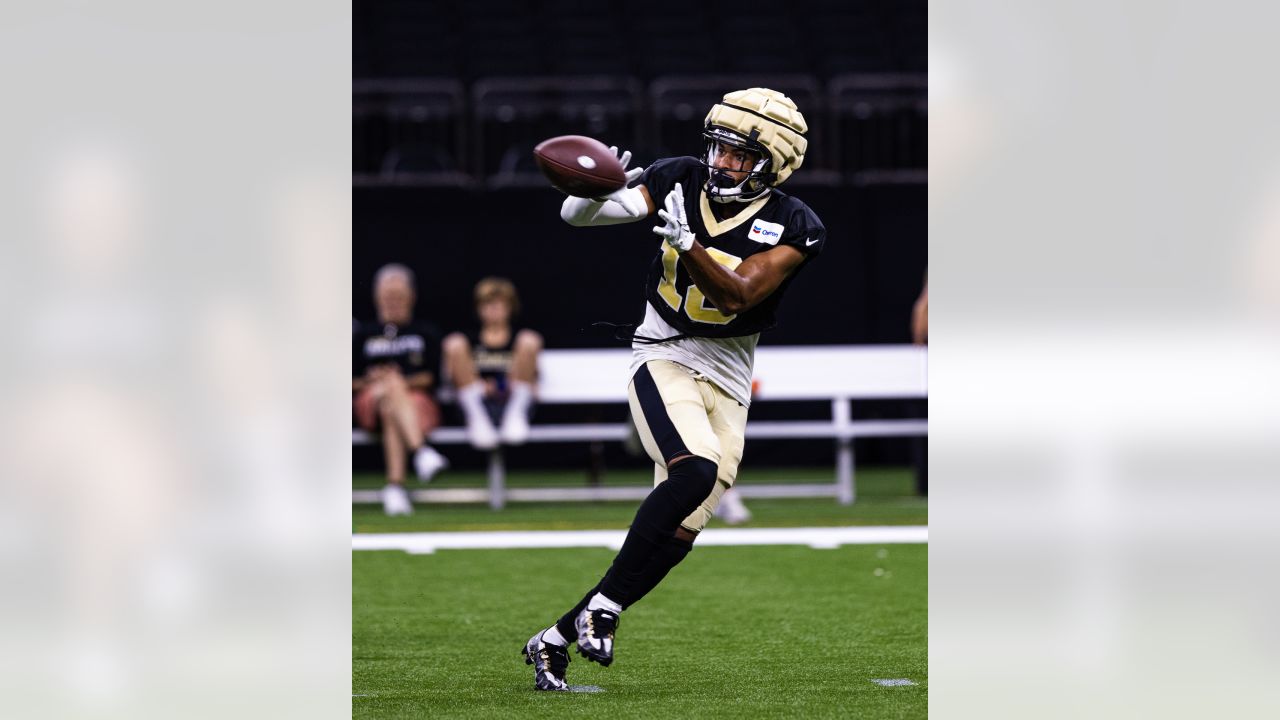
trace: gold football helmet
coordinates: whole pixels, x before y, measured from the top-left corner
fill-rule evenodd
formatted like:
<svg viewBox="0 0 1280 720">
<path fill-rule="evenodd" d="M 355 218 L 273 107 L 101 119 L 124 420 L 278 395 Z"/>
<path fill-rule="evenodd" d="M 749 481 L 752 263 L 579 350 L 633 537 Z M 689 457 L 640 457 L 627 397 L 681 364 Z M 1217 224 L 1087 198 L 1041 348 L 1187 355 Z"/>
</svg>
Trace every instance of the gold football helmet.
<svg viewBox="0 0 1280 720">
<path fill-rule="evenodd" d="M 804 134 L 808 129 L 806 121 L 791 99 L 779 92 L 764 88 L 752 88 L 726 94 L 721 102 L 713 106 L 705 120 L 703 135 L 707 142 L 703 162 L 709 172 L 705 190 L 712 199 L 722 202 L 754 200 L 786 180 L 803 162 L 807 144 Z M 744 180 L 737 182 L 725 171 L 712 165 L 713 155 L 722 144 L 752 152 L 759 158 Z"/>
</svg>

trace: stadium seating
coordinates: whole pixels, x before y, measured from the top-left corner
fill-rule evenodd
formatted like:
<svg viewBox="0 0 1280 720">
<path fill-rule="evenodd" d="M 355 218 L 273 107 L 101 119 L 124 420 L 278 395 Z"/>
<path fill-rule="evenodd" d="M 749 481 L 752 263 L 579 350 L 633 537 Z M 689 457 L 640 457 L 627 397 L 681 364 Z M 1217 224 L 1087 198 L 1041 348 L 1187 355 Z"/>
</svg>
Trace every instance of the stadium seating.
<svg viewBox="0 0 1280 720">
<path fill-rule="evenodd" d="M 471 81 L 490 75 L 575 74 L 579 75 L 628 74 L 646 81 L 668 74 L 809 73 L 823 79 L 847 72 L 925 72 L 927 4 L 922 0 L 793 0 L 784 5 L 756 0 L 672 3 L 656 11 L 648 5 L 572 0 L 435 0 L 359 0 L 353 4 L 354 75 L 358 78 L 449 77 Z"/>
<path fill-rule="evenodd" d="M 467 136 L 465 122 L 463 88 L 459 82 L 448 80 L 371 80 L 356 83 L 353 95 L 353 170 L 355 178 L 374 177 L 390 183 L 414 181 L 445 182 L 462 186 L 470 183 L 470 175 L 463 172 Z"/>
<path fill-rule="evenodd" d="M 532 149 L 537 140 L 558 135 L 580 134 L 603 138 L 636 137 L 640 102 L 640 87 L 634 79 L 614 77 L 577 77 L 571 81 L 558 77 L 532 78 L 492 78 L 480 81 L 474 85 L 471 98 L 477 136 L 475 140 L 476 173 L 497 185 L 510 185 L 525 180 L 541 180 L 532 156 Z"/>
<path fill-rule="evenodd" d="M 842 168 L 856 185 L 876 179 L 923 181 L 927 163 L 927 76 L 891 74 L 887 75 L 847 75 L 834 78 L 828 88 L 828 99 L 830 130 L 828 147 L 834 166 Z"/>
<path fill-rule="evenodd" d="M 675 3 L 655 13 L 649 6 L 578 0 L 358 0 L 353 6 L 355 183 L 359 185 L 442 184 L 504 186 L 531 184 L 538 179 L 528 154 L 534 140 L 568 133 L 591 134 L 625 144 L 641 158 L 697 153 L 697 128 L 709 104 L 729 89 L 769 83 L 795 98 L 810 121 L 813 151 L 796 182 L 814 184 L 921 181 L 926 163 L 926 4 L 921 0 L 792 0 L 781 13 L 776 2 L 749 0 Z M 423 96 L 422 82 L 451 85 L 448 102 Z M 420 82 L 401 91 L 367 80 Z"/>
<path fill-rule="evenodd" d="M 537 140 L 564 134 L 582 134 L 622 143 L 642 158 L 700 153 L 699 134 L 705 111 L 729 89 L 752 85 L 772 86 L 794 98 L 808 118 L 811 150 L 795 182 L 802 184 L 864 183 L 886 177 L 893 181 L 922 182 L 927 161 L 927 77 L 921 74 L 860 74 L 836 76 L 826 83 L 809 74 L 759 75 L 663 75 L 647 83 L 627 75 L 571 76 L 545 75 L 484 77 L 467 86 L 456 80 L 398 80 L 358 81 L 353 88 L 354 175 L 356 184 L 482 184 L 494 187 L 542 184 L 530 153 Z"/>
</svg>

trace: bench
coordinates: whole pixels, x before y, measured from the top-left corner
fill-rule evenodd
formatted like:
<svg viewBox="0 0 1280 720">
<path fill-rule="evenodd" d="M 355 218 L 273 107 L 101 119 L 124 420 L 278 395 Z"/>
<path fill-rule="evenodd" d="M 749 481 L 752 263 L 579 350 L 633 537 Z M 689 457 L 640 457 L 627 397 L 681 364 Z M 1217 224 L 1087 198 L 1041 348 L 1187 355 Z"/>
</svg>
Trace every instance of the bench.
<svg viewBox="0 0 1280 720">
<path fill-rule="evenodd" d="M 912 345 L 880 345 L 876 346 L 769 346 L 757 348 L 755 374 L 757 389 L 752 402 L 830 400 L 832 410 L 830 420 L 748 421 L 745 433 L 747 439 L 832 439 L 836 446 L 836 470 L 834 483 L 745 485 L 738 487 L 743 497 L 834 497 L 841 504 L 852 504 L 856 498 L 853 440 L 859 437 L 927 436 L 927 419 L 852 420 L 850 403 L 862 399 L 927 399 L 927 351 Z M 631 349 L 544 349 L 539 362 L 538 404 L 625 404 Z M 506 470 L 500 448 L 489 454 L 487 488 L 427 488 L 410 491 L 415 502 L 464 503 L 487 502 L 494 509 L 500 509 L 509 501 L 592 501 L 641 499 L 649 493 L 650 487 L 505 488 Z M 533 424 L 528 442 L 623 442 L 632 431 L 627 423 L 567 424 Z M 465 427 L 441 427 L 431 434 L 430 442 L 437 445 L 468 444 Z M 379 502 L 378 490 L 353 490 L 353 502 Z M 357 429 L 353 431 L 353 444 L 373 443 L 374 436 Z"/>
</svg>

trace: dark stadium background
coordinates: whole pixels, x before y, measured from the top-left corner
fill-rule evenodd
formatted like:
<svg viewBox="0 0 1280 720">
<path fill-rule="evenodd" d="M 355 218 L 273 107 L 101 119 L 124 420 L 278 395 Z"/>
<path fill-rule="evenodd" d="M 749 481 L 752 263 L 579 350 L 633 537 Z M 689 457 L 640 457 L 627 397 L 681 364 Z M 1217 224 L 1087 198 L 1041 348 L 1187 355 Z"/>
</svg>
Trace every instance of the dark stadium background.
<svg viewBox="0 0 1280 720">
<path fill-rule="evenodd" d="M 829 229 L 828 247 L 787 292 L 777 328 L 761 337 L 763 345 L 909 343 L 909 316 L 927 266 L 926 3 L 921 0 L 858 2 L 759 2 L 613 3 L 570 0 L 437 2 L 359 0 L 353 4 L 353 315 L 361 320 L 373 317 L 370 281 L 377 267 L 392 260 L 407 263 L 419 274 L 418 315 L 447 331 L 473 327 L 471 288 L 483 275 L 504 275 L 518 284 L 524 309 L 521 322 L 544 333 L 549 348 L 618 346 L 607 334 L 583 330 L 591 321 L 638 322 L 643 310 L 642 281 L 657 244 L 643 225 L 577 230 L 558 220 L 561 196 L 538 175 L 529 152 L 542 138 L 582 133 L 632 150 L 639 165 L 663 156 L 700 153 L 701 118 L 724 92 L 751 86 L 772 86 L 795 99 L 811 125 L 806 164 L 782 187 L 810 204 Z M 829 441 L 750 444 L 748 463 L 830 465 L 832 452 Z M 510 464 L 580 466 L 592 449 L 580 446 L 523 447 L 510 454 Z M 907 464 L 914 453 L 911 439 L 868 439 L 857 443 L 858 464 Z M 919 416 L 923 409 L 904 402 L 855 403 L 855 417 Z M 539 419 L 622 419 L 623 409 L 542 408 Z M 753 407 L 753 418 L 829 413 L 829 404 Z M 481 455 L 451 446 L 455 466 L 478 466 Z M 379 450 L 356 448 L 356 466 L 376 466 Z M 610 446 L 595 461 L 635 464 Z"/>
</svg>

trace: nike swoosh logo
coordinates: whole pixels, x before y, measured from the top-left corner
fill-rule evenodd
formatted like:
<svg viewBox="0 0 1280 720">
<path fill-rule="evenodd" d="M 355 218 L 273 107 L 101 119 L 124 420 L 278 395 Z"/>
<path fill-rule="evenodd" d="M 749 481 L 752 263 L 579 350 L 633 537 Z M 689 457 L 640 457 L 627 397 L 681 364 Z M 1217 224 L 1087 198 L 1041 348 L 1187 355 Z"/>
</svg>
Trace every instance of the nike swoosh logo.
<svg viewBox="0 0 1280 720">
<path fill-rule="evenodd" d="M 818 238 L 814 238 L 812 239 L 807 239 L 806 242 L 806 246 L 810 246 L 814 244 L 820 240 Z"/>
</svg>

